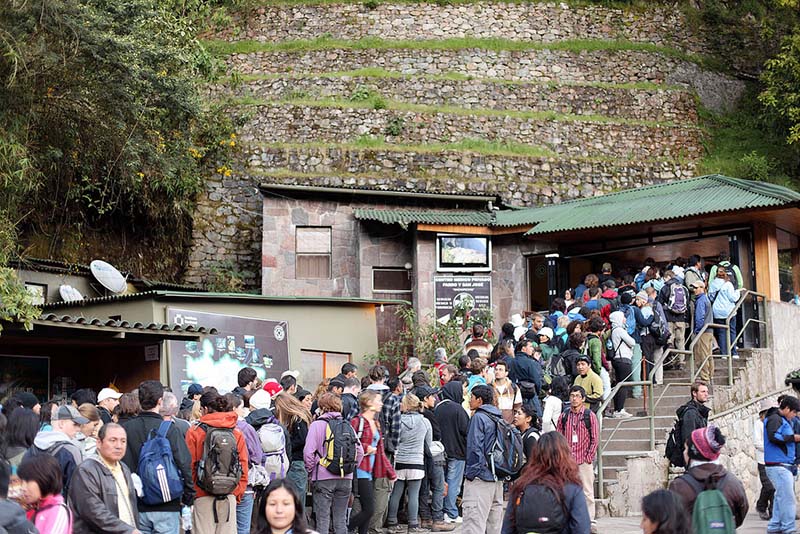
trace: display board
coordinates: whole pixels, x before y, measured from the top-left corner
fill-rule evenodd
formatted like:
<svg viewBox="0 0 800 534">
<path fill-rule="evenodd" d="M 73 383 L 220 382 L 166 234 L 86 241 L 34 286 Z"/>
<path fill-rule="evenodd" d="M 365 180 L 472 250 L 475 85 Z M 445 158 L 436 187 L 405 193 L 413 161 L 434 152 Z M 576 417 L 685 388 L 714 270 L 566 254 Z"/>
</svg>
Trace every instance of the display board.
<svg viewBox="0 0 800 534">
<path fill-rule="evenodd" d="M 491 276 L 446 276 L 444 277 L 434 277 L 435 311 L 437 320 L 444 321 L 448 320 L 454 309 L 459 303 L 466 302 L 470 310 L 491 308 Z"/>
<path fill-rule="evenodd" d="M 270 378 L 279 379 L 282 372 L 289 368 L 288 343 L 288 322 L 193 311 L 175 308 L 167 308 L 168 323 L 184 326 L 192 325 L 217 329 L 217 334 L 204 337 L 201 341 L 169 341 L 169 369 L 171 386 L 185 393 L 190 383 L 198 383 L 204 386 L 212 386 L 226 392 L 236 388 L 238 371 L 245 366 L 254 368 L 261 379 Z"/>
<path fill-rule="evenodd" d="M 49 384 L 50 370 L 50 357 L 41 356 L 0 355 L 0 391 L 3 397 L 9 396 L 18 391 L 29 391 L 38 397 L 42 402 L 50 398 Z"/>
</svg>

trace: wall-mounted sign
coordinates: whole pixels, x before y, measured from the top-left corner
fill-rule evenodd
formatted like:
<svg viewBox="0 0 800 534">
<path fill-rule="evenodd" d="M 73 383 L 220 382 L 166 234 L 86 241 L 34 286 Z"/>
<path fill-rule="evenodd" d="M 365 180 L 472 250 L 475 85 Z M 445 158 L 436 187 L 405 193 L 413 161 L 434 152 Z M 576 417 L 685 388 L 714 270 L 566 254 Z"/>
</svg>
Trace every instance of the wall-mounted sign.
<svg viewBox="0 0 800 534">
<path fill-rule="evenodd" d="M 434 277 L 435 305 L 435 313 L 438 321 L 448 321 L 454 309 L 462 305 L 470 310 L 491 308 L 491 276 L 454 276 L 450 277 Z"/>
<path fill-rule="evenodd" d="M 49 382 L 50 372 L 50 358 L 41 356 L 0 355 L 0 400 L 10 397 L 17 391 L 30 391 L 42 401 L 50 398 Z"/>
<path fill-rule="evenodd" d="M 190 383 L 198 383 L 204 386 L 213 386 L 222 391 L 232 391 L 237 385 L 237 373 L 243 367 L 253 367 L 261 379 L 270 378 L 279 379 L 282 372 L 289 368 L 288 343 L 288 327 L 287 322 L 192 311 L 183 309 L 167 308 L 168 322 L 184 326 L 195 325 L 218 329 L 215 336 L 207 336 L 200 341 L 169 341 L 170 384 L 174 389 L 179 387 L 185 393 Z"/>
</svg>

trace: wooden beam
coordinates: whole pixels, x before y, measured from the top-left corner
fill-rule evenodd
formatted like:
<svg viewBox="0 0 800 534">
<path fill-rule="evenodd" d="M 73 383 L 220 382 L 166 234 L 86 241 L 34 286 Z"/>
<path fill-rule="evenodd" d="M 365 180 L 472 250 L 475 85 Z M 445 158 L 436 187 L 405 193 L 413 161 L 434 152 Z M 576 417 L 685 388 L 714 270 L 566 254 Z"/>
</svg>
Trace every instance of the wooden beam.
<svg viewBox="0 0 800 534">
<path fill-rule="evenodd" d="M 773 224 L 761 222 L 755 222 L 754 227 L 754 243 L 756 290 L 766 295 L 767 299 L 780 302 L 778 248 L 777 227 Z"/>
<path fill-rule="evenodd" d="M 529 225 L 510 227 L 493 227 L 460 225 L 439 225 L 418 223 L 417 230 L 423 232 L 432 232 L 456 234 L 471 235 L 496 235 L 523 234 L 533 226 Z"/>
<path fill-rule="evenodd" d="M 793 291 L 794 295 L 800 295 L 800 249 L 794 248 L 791 254 L 791 267 L 792 271 Z"/>
</svg>

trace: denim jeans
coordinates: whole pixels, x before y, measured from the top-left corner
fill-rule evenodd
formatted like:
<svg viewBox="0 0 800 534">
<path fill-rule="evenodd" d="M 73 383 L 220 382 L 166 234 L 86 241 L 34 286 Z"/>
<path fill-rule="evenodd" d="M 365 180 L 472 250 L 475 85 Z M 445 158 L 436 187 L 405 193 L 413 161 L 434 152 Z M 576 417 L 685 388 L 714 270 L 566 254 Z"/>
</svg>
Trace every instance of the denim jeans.
<svg viewBox="0 0 800 534">
<path fill-rule="evenodd" d="M 443 507 L 446 514 L 452 519 L 457 518 L 459 514 L 456 504 L 456 500 L 460 492 L 463 480 L 465 468 L 465 460 L 448 459 L 446 481 L 448 485 L 448 492 L 444 499 Z"/>
<path fill-rule="evenodd" d="M 728 336 L 729 334 L 731 341 L 733 341 L 737 334 L 737 322 L 735 314 L 730 320 L 730 334 L 723 328 L 714 328 L 714 334 L 720 349 L 720 354 L 727 354 L 728 352 L 727 346 Z M 725 319 L 714 319 L 714 323 L 724 325 L 725 323 Z M 732 348 L 732 355 L 737 355 L 737 350 L 735 344 Z"/>
<path fill-rule="evenodd" d="M 430 478 L 424 478 L 421 488 L 419 500 L 420 516 L 423 519 L 431 519 L 436 522 L 441 522 L 444 518 L 443 506 L 444 492 L 444 466 L 440 465 L 434 465 L 430 471 Z M 430 493 L 430 501 L 428 498 Z"/>
<path fill-rule="evenodd" d="M 631 380 L 632 381 L 642 381 L 642 359 L 643 357 L 641 345 L 638 343 L 633 346 L 633 352 L 631 361 L 633 374 Z M 642 398 L 643 394 L 643 390 L 642 386 L 634 386 L 628 389 L 631 389 L 631 395 L 635 398 Z"/>
<path fill-rule="evenodd" d="M 408 527 L 414 527 L 419 526 L 419 492 L 422 480 L 421 479 L 413 480 L 400 480 L 396 480 L 390 497 L 387 524 L 390 526 L 398 524 L 398 511 L 401 499 L 407 485 L 408 488 L 407 504 L 408 512 Z"/>
<path fill-rule="evenodd" d="M 334 534 L 347 534 L 347 511 L 349 499 L 352 489 L 352 480 L 338 478 L 318 481 L 314 481 L 312 487 L 313 504 L 316 521 L 316 532 L 329 534 L 331 523 L 331 514 L 333 518 L 332 522 Z"/>
<path fill-rule="evenodd" d="M 781 466 L 765 466 L 766 472 L 775 489 L 773 505 L 772 516 L 767 526 L 767 534 L 794 534 L 795 528 L 796 504 L 794 490 L 794 477 L 788 468 Z"/>
<path fill-rule="evenodd" d="M 176 511 L 164 512 L 157 512 L 141 512 L 139 515 L 139 530 L 144 534 L 174 534 L 180 531 L 180 512 Z"/>
<path fill-rule="evenodd" d="M 286 478 L 290 480 L 294 485 L 300 497 L 301 505 L 305 508 L 308 483 L 308 474 L 305 468 L 304 461 L 300 460 L 295 460 L 291 462 L 290 467 L 286 474 Z"/>
<path fill-rule="evenodd" d="M 254 501 L 254 495 L 252 491 L 248 489 L 243 496 L 241 502 L 238 503 L 236 508 L 237 522 L 237 534 L 249 534 L 250 532 Z"/>
</svg>

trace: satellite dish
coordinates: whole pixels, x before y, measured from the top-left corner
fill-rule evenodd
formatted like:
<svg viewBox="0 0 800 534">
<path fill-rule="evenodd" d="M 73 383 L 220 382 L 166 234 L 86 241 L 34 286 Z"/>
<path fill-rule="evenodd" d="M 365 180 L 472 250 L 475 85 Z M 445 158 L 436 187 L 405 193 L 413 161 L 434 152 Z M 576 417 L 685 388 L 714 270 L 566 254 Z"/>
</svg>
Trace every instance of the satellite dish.
<svg viewBox="0 0 800 534">
<path fill-rule="evenodd" d="M 116 294 L 124 293 L 127 288 L 126 278 L 114 267 L 110 264 L 101 260 L 95 260 L 90 263 L 90 269 L 93 275 L 103 287 Z"/>
<path fill-rule="evenodd" d="M 59 287 L 59 293 L 62 298 L 65 302 L 78 301 L 84 299 L 83 295 L 75 288 L 68 284 L 64 284 Z"/>
</svg>

